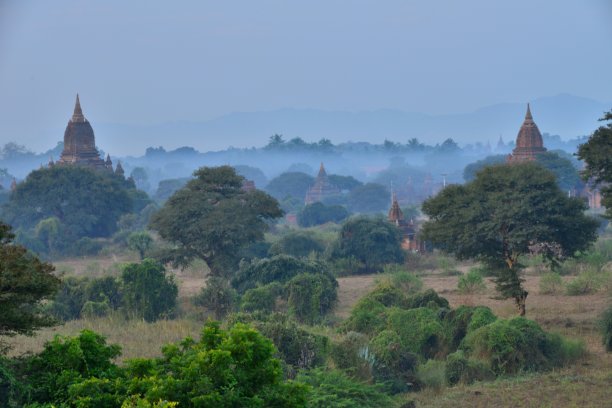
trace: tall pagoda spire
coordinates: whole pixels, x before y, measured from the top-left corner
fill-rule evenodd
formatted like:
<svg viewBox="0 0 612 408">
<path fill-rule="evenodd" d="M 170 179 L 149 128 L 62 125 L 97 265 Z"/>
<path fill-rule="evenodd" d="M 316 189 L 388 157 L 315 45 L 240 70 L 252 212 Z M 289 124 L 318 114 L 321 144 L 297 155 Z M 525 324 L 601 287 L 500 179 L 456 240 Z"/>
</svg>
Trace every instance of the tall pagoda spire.
<svg viewBox="0 0 612 408">
<path fill-rule="evenodd" d="M 73 115 L 71 119 L 72 122 L 85 122 L 85 118 L 82 111 L 81 105 L 80 104 L 79 95 L 77 92 L 75 106 Z"/>
<path fill-rule="evenodd" d="M 531 104 L 527 103 L 527 109 L 525 117 L 525 120 L 529 120 L 533 121 L 532 115 L 530 109 L 530 105 Z"/>
</svg>

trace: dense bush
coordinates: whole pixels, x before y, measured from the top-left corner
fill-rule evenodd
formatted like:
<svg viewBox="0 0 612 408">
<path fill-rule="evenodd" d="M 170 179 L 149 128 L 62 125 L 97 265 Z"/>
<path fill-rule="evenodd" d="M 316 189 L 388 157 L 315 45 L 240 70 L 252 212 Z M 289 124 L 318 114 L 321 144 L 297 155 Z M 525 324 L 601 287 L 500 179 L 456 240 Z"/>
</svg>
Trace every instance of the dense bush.
<svg viewBox="0 0 612 408">
<path fill-rule="evenodd" d="M 524 371 L 535 371 L 545 369 L 564 364 L 580 356 L 584 351 L 584 346 L 578 343 L 562 339 L 560 336 L 544 332 L 537 323 L 520 317 L 507 320 L 498 320 L 467 334 L 462 346 L 470 357 L 483 361 L 497 374 L 509 374 Z"/>
<path fill-rule="evenodd" d="M 361 333 L 349 331 L 330 346 L 330 356 L 335 367 L 341 369 L 355 377 L 365 381 L 370 380 L 372 375 L 371 370 L 371 366 L 373 362 L 373 356 L 370 352 L 369 341 L 367 336 Z"/>
<path fill-rule="evenodd" d="M 350 317 L 341 325 L 344 331 L 353 331 L 370 335 L 383 330 L 386 324 L 386 320 L 387 308 L 381 303 L 367 296 L 358 301 L 351 311 Z"/>
<path fill-rule="evenodd" d="M 419 365 L 417 372 L 417 378 L 422 386 L 425 388 L 430 388 L 435 390 L 439 390 L 445 387 L 447 383 L 446 380 L 446 366 L 444 361 L 436 360 L 428 360 L 426 363 Z"/>
<path fill-rule="evenodd" d="M 424 307 L 406 310 L 398 309 L 390 309 L 388 316 L 388 327 L 399 335 L 401 347 L 405 350 L 428 358 L 433 358 L 437 353 L 441 344 L 444 340 L 444 329 L 438 317 L 437 311 Z"/>
<path fill-rule="evenodd" d="M 277 282 L 270 283 L 270 284 L 247 290 L 241 298 L 241 310 L 247 312 L 253 312 L 257 311 L 266 312 L 273 312 L 275 309 L 278 297 L 284 297 L 285 289 L 283 285 Z"/>
<path fill-rule="evenodd" d="M 315 237 L 313 233 L 305 231 L 295 231 L 284 235 L 270 247 L 269 251 L 270 255 L 279 255 L 283 254 L 298 257 L 306 257 L 312 253 L 322 253 L 326 247 L 317 239 Z"/>
<path fill-rule="evenodd" d="M 393 407 L 397 405 L 390 397 L 383 393 L 380 387 L 352 379 L 343 372 L 339 370 L 330 370 L 317 369 L 304 372 L 298 376 L 297 380 L 313 387 L 308 402 L 308 408 L 346 408 L 353 407 L 366 408 Z"/>
<path fill-rule="evenodd" d="M 218 324 L 211 322 L 206 325 L 198 342 L 188 338 L 177 344 L 166 345 L 162 350 L 163 356 L 156 359 L 131 359 L 125 367 L 119 367 L 111 362 L 120 352 L 119 347 L 106 345 L 103 337 L 89 331 L 84 331 L 76 338 L 58 338 L 48 343 L 40 354 L 25 358 L 16 370 L 24 388 L 8 390 L 14 396 L 15 406 L 102 407 L 168 407 L 172 406 L 191 407 L 305 407 L 309 388 L 303 384 L 283 381 L 280 361 L 273 356 L 275 350 L 272 342 L 253 329 L 239 323 L 226 331 L 221 330 Z M 0 382 L 2 377 L 2 367 L 0 363 Z"/>
<path fill-rule="evenodd" d="M 599 327 L 602 337 L 602 342 L 607 352 L 612 352 L 612 306 L 609 306 L 603 313 L 600 318 L 598 324 L 599 322 Z"/>
<path fill-rule="evenodd" d="M 458 351 L 448 355 L 446 359 L 446 368 L 445 366 L 446 380 L 447 384 L 454 385 L 459 383 L 470 384 L 476 381 L 480 381 L 491 380 L 495 378 L 494 373 L 483 362 L 476 360 L 471 360 L 466 357 L 463 351 Z"/>
<path fill-rule="evenodd" d="M 597 292 L 601 288 L 604 275 L 591 269 L 581 272 L 581 273 L 566 284 L 566 294 L 571 296 L 588 295 Z"/>
<path fill-rule="evenodd" d="M 322 274 L 315 274 L 305 273 L 296 276 L 287 283 L 286 289 L 288 300 L 289 313 L 302 322 L 311 324 L 319 321 L 322 316 L 332 310 L 336 303 L 337 299 L 337 290 L 338 284 L 335 278 Z"/>
<path fill-rule="evenodd" d="M 140 318 L 150 322 L 165 317 L 169 317 L 174 313 L 178 294 L 178 288 L 172 276 L 167 276 L 164 267 L 160 264 L 150 259 L 146 259 L 140 263 L 134 263 L 126 265 L 123 270 L 121 277 L 123 289 L 123 307 L 126 313 L 130 316 Z"/>
<path fill-rule="evenodd" d="M 388 282 L 393 286 L 399 288 L 404 294 L 413 294 L 422 290 L 423 286 L 422 280 L 416 275 L 405 270 L 402 266 L 395 264 L 385 265 L 383 271 L 387 276 L 382 280 Z"/>
<path fill-rule="evenodd" d="M 231 281 L 232 286 L 237 289 L 239 293 L 243 293 L 248 289 L 254 288 L 258 285 L 265 285 L 273 282 L 286 283 L 295 276 L 302 273 L 308 273 L 315 274 L 319 273 L 328 274 L 327 269 L 322 265 L 318 263 L 305 260 L 286 255 L 278 255 L 270 258 L 258 259 L 248 262 L 241 262 L 240 268 Z"/>
<path fill-rule="evenodd" d="M 202 288 L 199 294 L 193 298 L 193 303 L 198 306 L 201 306 L 213 312 L 216 319 L 220 319 L 235 309 L 238 303 L 238 295 L 235 289 L 230 286 L 226 279 L 218 277 L 209 276 L 206 282 L 206 286 Z"/>
</svg>

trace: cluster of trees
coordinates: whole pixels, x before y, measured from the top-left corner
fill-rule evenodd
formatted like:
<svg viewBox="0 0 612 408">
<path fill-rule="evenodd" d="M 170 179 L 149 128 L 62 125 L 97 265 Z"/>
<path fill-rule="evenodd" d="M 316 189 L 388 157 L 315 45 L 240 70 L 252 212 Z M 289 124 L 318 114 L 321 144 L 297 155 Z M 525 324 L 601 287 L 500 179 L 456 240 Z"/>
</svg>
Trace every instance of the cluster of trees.
<svg viewBox="0 0 612 408">
<path fill-rule="evenodd" d="M 73 166 L 56 166 L 32 171 L 24 181 L 19 183 L 2 210 L 2 218 L 16 228 L 17 241 L 40 254 L 51 256 L 66 255 L 82 255 L 93 254 L 101 248 L 101 243 L 94 240 L 101 238 L 109 238 L 117 231 L 122 222 L 128 227 L 132 227 L 138 220 L 139 213 L 144 212 L 149 214 L 155 209 L 145 192 L 136 189 L 132 183 L 110 172 L 104 172 Z"/>
<path fill-rule="evenodd" d="M 109 276 L 96 278 L 84 277 L 80 278 L 74 277 L 64 278 L 60 287 L 54 298 L 45 305 L 45 310 L 56 318 L 64 321 L 86 317 L 102 317 L 116 311 L 129 318 L 141 319 L 150 322 L 163 318 L 172 317 L 176 311 L 178 288 L 172 276 L 166 273 L 164 266 L 150 259 L 146 259 L 140 263 L 133 263 L 124 265 L 119 277 Z"/>
</svg>

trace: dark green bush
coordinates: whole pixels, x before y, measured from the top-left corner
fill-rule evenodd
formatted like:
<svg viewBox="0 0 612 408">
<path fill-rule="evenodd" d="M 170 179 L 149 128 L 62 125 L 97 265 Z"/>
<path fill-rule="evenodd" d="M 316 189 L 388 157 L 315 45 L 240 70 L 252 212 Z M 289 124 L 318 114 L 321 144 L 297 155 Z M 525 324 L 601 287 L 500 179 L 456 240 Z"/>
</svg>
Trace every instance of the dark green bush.
<svg viewBox="0 0 612 408">
<path fill-rule="evenodd" d="M 123 270 L 121 277 L 123 285 L 123 307 L 127 314 L 134 317 L 141 318 L 147 321 L 154 321 L 160 318 L 169 317 L 174 313 L 175 309 L 178 292 L 178 288 L 172 276 L 167 276 L 164 267 L 160 264 L 150 259 L 146 259 L 140 263 L 134 263 L 126 265 Z"/>
<path fill-rule="evenodd" d="M 602 314 L 600 318 L 598 323 L 599 327 L 602 337 L 602 342 L 607 352 L 612 352 L 612 306 L 608 306 L 608 307 Z"/>
<path fill-rule="evenodd" d="M 406 303 L 406 308 L 410 309 L 415 308 L 425 307 L 438 308 L 449 308 L 449 303 L 445 298 L 441 297 L 432 289 L 427 289 L 427 290 L 413 295 L 407 298 Z"/>
<path fill-rule="evenodd" d="M 247 290 L 241 298 L 241 310 L 248 312 L 260 311 L 269 313 L 274 311 L 278 297 L 282 296 L 284 292 L 284 286 L 277 282 L 275 282 L 263 286 Z"/>
<path fill-rule="evenodd" d="M 331 345 L 330 352 L 330 356 L 336 368 L 344 370 L 351 375 L 364 381 L 368 381 L 372 378 L 371 365 L 373 362 L 373 357 L 368 344 L 368 339 L 366 335 L 352 331 L 349 331 L 336 342 Z"/>
<path fill-rule="evenodd" d="M 381 303 L 366 296 L 358 301 L 351 311 L 350 317 L 344 322 L 342 327 L 344 331 L 354 331 L 370 335 L 371 334 L 376 333 L 384 329 L 386 325 L 387 313 L 387 308 Z"/>
<path fill-rule="evenodd" d="M 92 239 L 88 237 L 84 237 L 77 240 L 70 248 L 67 252 L 71 255 L 76 256 L 94 256 L 98 254 L 103 247 L 103 243 L 98 240 Z"/>
<path fill-rule="evenodd" d="M 389 311 L 387 320 L 389 329 L 395 331 L 399 336 L 401 345 L 403 349 L 409 352 L 417 354 L 426 358 L 433 358 L 439 353 L 444 339 L 444 332 L 443 327 L 436 311 L 429 308 L 422 307 L 413 309 L 405 310 L 393 308 Z"/>
<path fill-rule="evenodd" d="M 284 362 L 291 366 L 295 370 L 311 368 L 324 364 L 329 348 L 329 342 L 327 337 L 311 333 L 308 331 L 299 327 L 294 321 L 281 314 L 274 314 L 264 321 L 254 321 L 252 323 L 263 335 L 271 340 L 277 348 L 279 356 Z"/>
<path fill-rule="evenodd" d="M 329 274 L 324 266 L 318 263 L 300 259 L 286 255 L 278 255 L 271 258 L 258 259 L 248 262 L 241 262 L 239 270 L 232 279 L 231 284 L 240 293 L 244 293 L 246 290 L 254 288 L 260 285 L 265 285 L 273 282 L 286 283 L 295 276 L 302 273 L 308 273 L 315 274 L 320 273 Z"/>
<path fill-rule="evenodd" d="M 486 290 L 486 286 L 484 282 L 483 278 L 478 268 L 471 268 L 468 273 L 459 277 L 458 284 L 458 289 L 460 293 L 465 294 L 471 294 L 480 293 Z"/>
<path fill-rule="evenodd" d="M 114 276 L 105 276 L 107 277 L 96 278 L 92 279 L 88 284 L 86 289 L 87 293 L 87 300 L 97 302 L 107 302 L 111 309 L 115 310 L 121 306 L 122 300 L 122 294 L 121 283 Z"/>
<path fill-rule="evenodd" d="M 67 277 L 62 280 L 62 284 L 53 301 L 48 306 L 49 312 L 59 320 L 67 321 L 75 319 L 78 319 L 85 303 L 88 299 L 87 287 L 88 283 L 87 279 L 72 277 Z"/>
<path fill-rule="evenodd" d="M 466 358 L 465 354 L 461 351 L 456 352 L 448 355 L 446 359 L 446 380 L 449 385 L 454 385 L 459 383 L 466 384 L 471 384 L 476 381 L 485 381 L 494 379 L 495 377 L 494 373 L 483 362 Z"/>
<path fill-rule="evenodd" d="M 322 253 L 325 249 L 324 245 L 315 237 L 313 233 L 306 231 L 295 231 L 284 235 L 270 247 L 269 252 L 271 256 L 283 254 L 293 256 L 298 258 L 307 256 L 312 253 Z"/>
<path fill-rule="evenodd" d="M 318 202 L 307 205 L 297 213 L 297 222 L 302 227 L 309 227 L 324 224 L 330 222 L 338 223 L 347 218 L 350 214 L 346 208 L 340 205 L 326 205 L 320 202 Z"/>
<path fill-rule="evenodd" d="M 213 312 L 215 316 L 215 318 L 220 319 L 235 309 L 238 302 L 238 295 L 235 289 L 230 286 L 226 279 L 218 277 L 210 276 L 206 282 L 206 286 L 201 289 L 200 293 L 193 298 L 192 301 L 194 305 L 201 306 Z"/>
<path fill-rule="evenodd" d="M 374 408 L 387 407 L 392 408 L 398 405 L 391 398 L 384 393 L 381 387 L 365 383 L 351 378 L 339 370 L 330 370 L 316 369 L 303 372 L 298 376 L 297 380 L 311 386 L 312 390 L 308 402 L 308 408 Z"/>
<path fill-rule="evenodd" d="M 327 275 L 306 273 L 295 276 L 288 282 L 286 288 L 288 300 L 289 313 L 302 322 L 311 324 L 320 321 L 322 316 L 332 310 L 336 303 L 337 299 L 337 292 L 338 284 L 336 279 Z"/>
<path fill-rule="evenodd" d="M 102 317 L 106 316 L 110 313 L 111 309 L 109 305 L 106 301 L 100 302 L 90 301 L 86 301 L 80 313 L 82 317 L 87 318 Z"/>
<path fill-rule="evenodd" d="M 483 361 L 497 374 L 509 374 L 524 371 L 533 371 L 546 369 L 563 364 L 579 357 L 583 352 L 583 346 L 579 343 L 564 340 L 560 336 L 545 333 L 537 323 L 520 317 L 507 320 L 499 320 L 468 333 L 462 345 L 470 357 Z"/>
<path fill-rule="evenodd" d="M 57 336 L 51 341 L 47 343 L 41 353 L 27 358 L 23 363 L 23 374 L 28 385 L 27 402 L 52 403 L 69 405 L 73 402 L 69 393 L 70 387 L 88 378 L 95 377 L 101 379 L 114 377 L 119 373 L 117 368 L 111 361 L 120 355 L 120 347 L 116 345 L 107 345 L 104 337 L 89 330 L 84 330 L 76 337 L 63 337 Z"/>
</svg>

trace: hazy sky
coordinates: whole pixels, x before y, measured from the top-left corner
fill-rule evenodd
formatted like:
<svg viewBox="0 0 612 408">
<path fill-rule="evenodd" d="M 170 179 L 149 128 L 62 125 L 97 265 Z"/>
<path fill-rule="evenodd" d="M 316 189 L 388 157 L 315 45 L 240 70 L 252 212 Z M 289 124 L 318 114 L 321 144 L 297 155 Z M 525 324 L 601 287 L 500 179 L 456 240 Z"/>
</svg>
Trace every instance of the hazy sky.
<svg viewBox="0 0 612 408">
<path fill-rule="evenodd" d="M 14 139 L 38 151 L 50 147 L 60 139 L 72 109 L 75 93 L 79 91 L 86 116 L 94 123 L 116 123 L 147 124 L 178 120 L 202 120 L 237 111 L 256 111 L 289 107 L 355 111 L 389 108 L 428 113 L 466 112 L 493 103 L 526 101 L 542 96 L 568 93 L 605 101 L 612 100 L 612 0 L 518 0 L 506 1 L 478 0 L 321 0 L 167 1 L 135 0 L 0 0 L 0 124 L 0 144 Z M 1 133 L 21 125 L 20 134 Z"/>
</svg>

